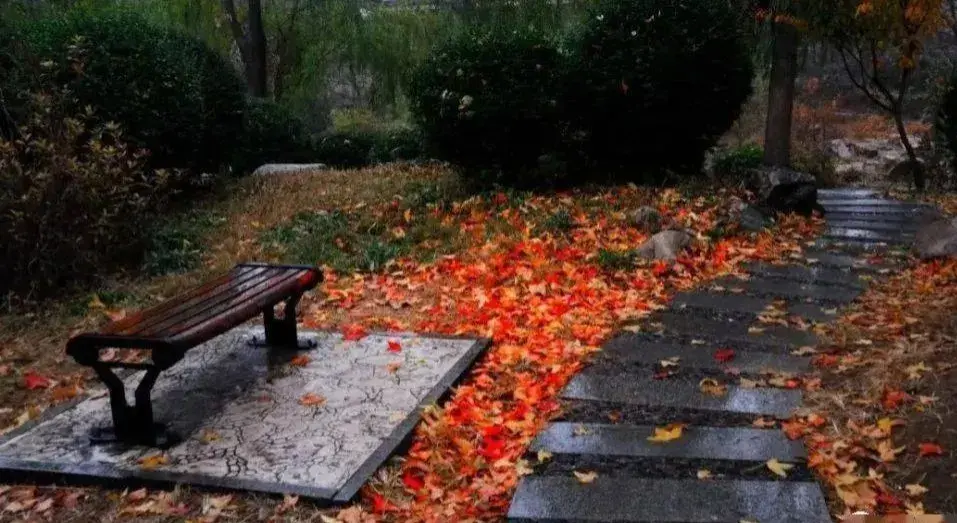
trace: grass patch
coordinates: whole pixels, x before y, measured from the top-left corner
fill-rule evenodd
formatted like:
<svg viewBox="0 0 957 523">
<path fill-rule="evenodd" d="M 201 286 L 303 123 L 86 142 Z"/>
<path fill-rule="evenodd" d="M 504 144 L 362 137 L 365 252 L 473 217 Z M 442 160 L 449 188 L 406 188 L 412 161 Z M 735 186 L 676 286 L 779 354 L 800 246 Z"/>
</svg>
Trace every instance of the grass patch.
<svg viewBox="0 0 957 523">
<path fill-rule="evenodd" d="M 597 254 L 597 263 L 602 269 L 610 271 L 628 270 L 632 269 L 636 266 L 638 257 L 636 252 L 632 248 L 631 250 L 617 251 L 600 248 Z"/>
<path fill-rule="evenodd" d="M 168 218 L 158 225 L 150 239 L 150 244 L 144 258 L 143 269 L 149 276 L 157 276 L 183 273 L 194 269 L 199 266 L 204 248 L 202 241 L 205 236 L 216 227 L 225 222 L 225 218 L 208 211 L 192 210 Z"/>
</svg>

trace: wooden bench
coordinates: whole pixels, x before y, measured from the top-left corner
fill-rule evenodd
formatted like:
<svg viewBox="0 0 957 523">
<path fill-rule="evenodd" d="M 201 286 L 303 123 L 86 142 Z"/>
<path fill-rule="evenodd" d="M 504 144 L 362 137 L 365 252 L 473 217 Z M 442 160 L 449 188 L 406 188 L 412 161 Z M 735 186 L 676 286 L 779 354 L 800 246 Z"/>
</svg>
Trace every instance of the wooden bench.
<svg viewBox="0 0 957 523">
<path fill-rule="evenodd" d="M 153 419 L 151 393 L 159 374 L 181 360 L 187 351 L 261 314 L 264 318 L 265 340 L 253 339 L 251 344 L 282 349 L 308 348 L 299 342 L 296 324 L 296 308 L 303 293 L 315 287 L 323 278 L 318 268 L 307 266 L 286 266 L 249 263 L 237 265 L 229 272 L 154 307 L 113 322 L 98 331 L 80 334 L 69 340 L 66 352 L 79 364 L 92 367 L 109 391 L 113 426 L 94 429 L 91 434 L 91 443 L 119 442 L 167 448 L 180 439 Z M 135 349 L 150 352 L 150 363 L 128 363 L 120 361 L 102 361 L 99 351 L 112 348 Z M 145 369 L 145 375 L 135 391 L 135 405 L 128 405 L 123 381 L 114 373 L 113 368 Z M 274 308 L 281 302 L 286 303 L 282 317 L 277 317 Z"/>
</svg>

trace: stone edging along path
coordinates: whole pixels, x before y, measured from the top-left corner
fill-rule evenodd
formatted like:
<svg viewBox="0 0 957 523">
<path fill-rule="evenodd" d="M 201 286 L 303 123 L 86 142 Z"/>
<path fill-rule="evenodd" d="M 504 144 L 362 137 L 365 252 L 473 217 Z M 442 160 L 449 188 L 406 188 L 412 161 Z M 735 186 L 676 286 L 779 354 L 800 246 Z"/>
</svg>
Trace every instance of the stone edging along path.
<svg viewBox="0 0 957 523">
<path fill-rule="evenodd" d="M 822 491 L 805 465 L 806 453 L 800 442 L 789 441 L 779 429 L 755 428 L 757 418 L 787 418 L 801 405 L 800 390 L 728 386 L 724 395 L 703 394 L 699 383 L 710 377 L 720 379 L 730 367 L 746 378 L 767 374 L 800 374 L 810 368 L 810 357 L 792 354 L 796 349 L 818 343 L 813 333 L 784 326 L 758 323 L 758 316 L 783 299 L 788 315 L 798 315 L 811 322 L 827 322 L 865 290 L 867 280 L 893 267 L 888 262 L 868 263 L 863 255 L 874 249 L 910 244 L 919 218 L 930 207 L 881 198 L 869 189 L 821 190 L 820 201 L 827 211 L 825 235 L 806 253 L 807 265 L 774 266 L 751 263 L 747 282 L 732 278 L 713 282 L 710 287 L 676 296 L 670 309 L 653 315 L 639 332 L 624 332 L 608 341 L 593 363 L 570 381 L 563 391 L 564 413 L 540 434 L 529 449 L 533 472 L 521 479 L 507 515 L 510 521 L 720 522 L 811 523 L 832 521 Z M 664 443 L 648 441 L 656 428 L 674 423 L 686 424 L 680 438 Z M 792 466 L 783 479 L 765 465 L 771 458 Z M 714 357 L 717 350 L 733 346 L 733 357 Z M 671 364 L 681 370 L 658 380 Z"/>
</svg>

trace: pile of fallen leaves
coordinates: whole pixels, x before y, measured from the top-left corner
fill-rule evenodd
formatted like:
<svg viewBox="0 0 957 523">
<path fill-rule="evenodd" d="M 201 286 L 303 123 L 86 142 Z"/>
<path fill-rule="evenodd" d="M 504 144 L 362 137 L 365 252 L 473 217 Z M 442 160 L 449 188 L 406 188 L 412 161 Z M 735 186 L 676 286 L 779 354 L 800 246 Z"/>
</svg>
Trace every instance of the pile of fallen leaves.
<svg viewBox="0 0 957 523">
<path fill-rule="evenodd" d="M 671 190 L 656 194 L 629 186 L 605 192 L 531 197 L 514 206 L 504 195 L 466 200 L 436 213 L 460 225 L 461 234 L 474 239 L 463 252 L 426 264 L 399 261 L 382 274 L 328 275 L 317 300 L 309 308 L 304 322 L 311 327 L 340 327 L 353 340 L 371 329 L 410 329 L 418 332 L 489 337 L 494 343 L 443 407 L 428 408 L 400 468 L 384 471 L 365 495 L 374 514 L 399 521 L 461 521 L 494 519 L 503 516 L 518 478 L 519 457 L 558 408 L 557 393 L 615 328 L 662 308 L 674 292 L 732 271 L 742 260 L 777 259 L 797 251 L 819 228 L 812 222 L 788 219 L 774 232 L 709 240 L 707 236 L 728 206 L 728 197 L 688 197 Z M 640 245 L 648 236 L 633 226 L 626 211 L 651 204 L 673 224 L 694 231 L 701 241 L 674 262 L 659 261 L 640 263 L 628 270 L 607 270 L 598 263 L 598 251 L 626 251 Z M 572 226 L 562 232 L 543 227 L 551 214 L 565 211 L 572 219 Z M 508 222 L 508 231 L 489 231 L 487 223 Z"/>
<path fill-rule="evenodd" d="M 957 260 L 918 263 L 865 293 L 840 320 L 821 329 L 826 341 L 814 361 L 821 370 L 822 388 L 808 396 L 805 402 L 813 414 L 784 423 L 784 429 L 792 439 L 804 437 L 809 450 L 809 466 L 832 488 L 834 513 L 842 514 L 860 510 L 883 514 L 953 513 L 957 505 L 953 495 L 957 455 L 957 314 Z"/>
</svg>

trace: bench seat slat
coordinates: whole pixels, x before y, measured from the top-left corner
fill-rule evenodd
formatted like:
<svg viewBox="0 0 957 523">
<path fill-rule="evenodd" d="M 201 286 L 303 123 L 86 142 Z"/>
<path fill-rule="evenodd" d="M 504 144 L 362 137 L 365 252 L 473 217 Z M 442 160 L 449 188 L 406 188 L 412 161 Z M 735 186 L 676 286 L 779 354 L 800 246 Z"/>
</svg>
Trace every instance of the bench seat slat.
<svg viewBox="0 0 957 523">
<path fill-rule="evenodd" d="M 296 273 L 281 273 L 268 275 L 263 278 L 258 278 L 221 295 L 216 301 L 204 303 L 204 309 L 188 311 L 165 319 L 160 323 L 135 334 L 134 336 L 152 338 L 166 338 L 191 328 L 209 318 L 214 318 L 225 313 L 238 304 L 255 299 L 259 296 L 267 293 L 276 287 L 283 294 L 288 294 L 291 286 L 282 284 L 295 282 L 300 275 Z"/>
<path fill-rule="evenodd" d="M 172 346 L 191 346 L 197 343 L 223 333 L 242 323 L 249 316 L 254 315 L 264 307 L 277 303 L 287 296 L 291 288 L 298 288 L 306 281 L 312 281 L 314 274 L 306 272 L 289 276 L 265 290 L 255 294 L 249 291 L 231 302 L 231 306 L 220 310 L 213 316 L 205 315 L 203 321 L 180 331 L 167 339 Z M 285 312 L 295 314 L 295 310 Z"/>
<path fill-rule="evenodd" d="M 226 283 L 237 276 L 255 269 L 257 267 L 242 266 L 235 269 L 188 291 L 172 300 L 168 300 L 149 308 L 130 315 L 106 326 L 100 332 L 104 334 L 118 334 L 122 332 L 127 332 L 141 322 L 159 316 L 173 308 L 177 307 L 182 300 L 190 300 L 197 296 L 207 294 L 210 290 Z"/>
<path fill-rule="evenodd" d="M 175 298 L 176 304 L 159 314 L 147 317 L 142 321 L 122 331 L 112 332 L 114 334 L 132 336 L 141 336 L 146 332 L 175 317 L 200 313 L 237 292 L 237 288 L 246 288 L 256 285 L 270 276 L 270 272 L 262 268 L 258 268 L 248 271 L 237 272 L 234 276 L 211 288 L 204 294 L 194 295 L 190 298 L 183 300 Z"/>
</svg>

